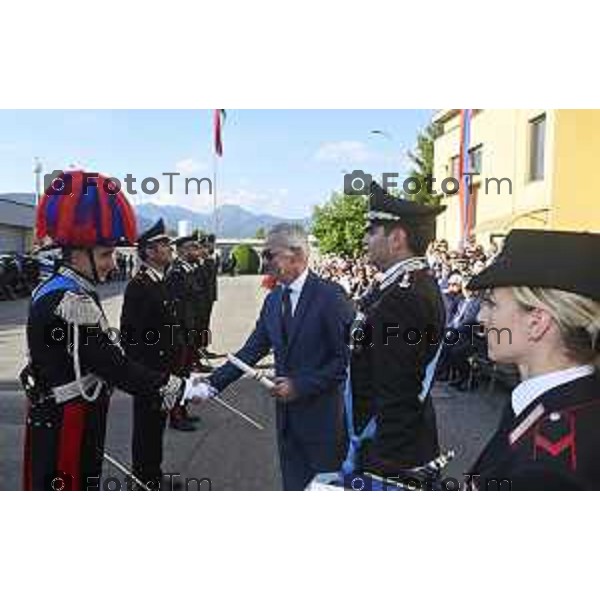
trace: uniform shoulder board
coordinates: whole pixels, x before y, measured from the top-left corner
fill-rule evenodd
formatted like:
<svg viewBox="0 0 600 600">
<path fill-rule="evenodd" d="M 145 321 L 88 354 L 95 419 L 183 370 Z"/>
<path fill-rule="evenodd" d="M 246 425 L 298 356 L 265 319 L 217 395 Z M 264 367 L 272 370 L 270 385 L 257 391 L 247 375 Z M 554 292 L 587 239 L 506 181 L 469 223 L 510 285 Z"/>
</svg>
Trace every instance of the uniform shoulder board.
<svg viewBox="0 0 600 600">
<path fill-rule="evenodd" d="M 91 297 L 85 295 L 67 291 L 56 308 L 55 313 L 65 321 L 77 325 L 96 325 L 101 321 L 103 314 L 101 310 L 96 303 Z"/>
</svg>

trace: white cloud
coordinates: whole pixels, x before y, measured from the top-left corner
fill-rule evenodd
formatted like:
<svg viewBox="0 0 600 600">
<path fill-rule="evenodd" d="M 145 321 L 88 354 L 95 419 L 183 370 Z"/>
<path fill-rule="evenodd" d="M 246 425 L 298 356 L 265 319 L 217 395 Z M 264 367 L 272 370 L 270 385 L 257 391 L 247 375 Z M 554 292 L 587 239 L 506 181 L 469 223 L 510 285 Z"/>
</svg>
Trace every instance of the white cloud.
<svg viewBox="0 0 600 600">
<path fill-rule="evenodd" d="M 175 166 L 177 172 L 184 174 L 196 173 L 200 171 L 207 171 L 208 165 L 205 163 L 197 161 L 192 158 L 186 158 L 177 162 Z"/>
<path fill-rule="evenodd" d="M 371 158 L 371 154 L 364 143 L 359 141 L 340 141 L 336 142 L 330 142 L 322 144 L 317 151 L 314 156 L 317 161 L 342 163 L 351 162 L 360 162 L 365 161 Z"/>
</svg>

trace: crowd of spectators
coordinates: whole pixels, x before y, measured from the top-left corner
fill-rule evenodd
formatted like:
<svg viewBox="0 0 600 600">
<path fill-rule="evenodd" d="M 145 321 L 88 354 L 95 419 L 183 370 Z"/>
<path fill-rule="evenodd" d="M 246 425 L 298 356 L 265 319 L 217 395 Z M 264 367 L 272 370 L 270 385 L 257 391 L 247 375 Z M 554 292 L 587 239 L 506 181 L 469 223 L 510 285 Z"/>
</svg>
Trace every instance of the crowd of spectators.
<svg viewBox="0 0 600 600">
<path fill-rule="evenodd" d="M 445 380 L 459 389 L 467 389 L 472 357 L 476 355 L 486 357 L 487 353 L 486 339 L 478 324 L 478 315 L 480 308 L 480 299 L 466 288 L 467 284 L 472 276 L 482 271 L 495 257 L 499 250 L 498 245 L 493 241 L 487 249 L 471 240 L 461 249 L 449 249 L 448 244 L 445 240 L 433 242 L 427 252 L 428 261 L 435 275 L 443 295 L 446 311 L 447 342 L 443 348 L 438 369 L 438 379 Z"/>
<path fill-rule="evenodd" d="M 439 285 L 444 300 L 446 312 L 447 342 L 443 348 L 438 369 L 439 378 L 460 389 L 464 389 L 467 385 L 471 357 L 476 353 L 483 355 L 487 353 L 485 337 L 476 326 L 480 305 L 480 299 L 466 288 L 469 278 L 482 271 L 495 257 L 499 250 L 498 244 L 492 242 L 486 249 L 471 239 L 462 249 L 450 249 L 446 240 L 439 240 L 432 243 L 426 252 L 426 257 Z M 353 259 L 337 257 L 325 257 L 316 267 L 316 271 L 321 277 L 335 282 L 342 286 L 351 299 L 357 299 L 382 275 L 363 258 Z"/>
<path fill-rule="evenodd" d="M 352 259 L 336 257 L 329 257 L 321 260 L 316 268 L 316 272 L 325 279 L 338 283 L 346 292 L 350 298 L 357 299 L 366 291 L 376 278 L 378 273 L 377 269 L 372 265 L 368 264 L 366 260 L 361 258 L 356 259 Z"/>
</svg>

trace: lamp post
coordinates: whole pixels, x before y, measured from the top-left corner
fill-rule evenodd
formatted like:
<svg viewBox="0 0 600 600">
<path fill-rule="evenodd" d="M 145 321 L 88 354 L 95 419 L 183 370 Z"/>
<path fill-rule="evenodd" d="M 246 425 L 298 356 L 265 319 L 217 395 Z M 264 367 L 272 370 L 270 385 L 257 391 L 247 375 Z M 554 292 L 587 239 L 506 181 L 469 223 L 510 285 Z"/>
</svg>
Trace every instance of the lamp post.
<svg viewBox="0 0 600 600">
<path fill-rule="evenodd" d="M 374 130 L 370 130 L 369 135 L 374 136 L 379 136 L 385 138 L 388 142 L 393 143 L 393 136 L 388 132 L 384 130 L 376 129 L 372 129 Z M 383 187 L 383 171 L 382 173 L 382 179 L 381 183 Z"/>
<path fill-rule="evenodd" d="M 42 163 L 39 157 L 34 157 L 34 168 L 33 170 L 34 176 L 35 206 L 37 207 L 40 198 L 41 178 L 42 169 L 43 169 Z"/>
</svg>

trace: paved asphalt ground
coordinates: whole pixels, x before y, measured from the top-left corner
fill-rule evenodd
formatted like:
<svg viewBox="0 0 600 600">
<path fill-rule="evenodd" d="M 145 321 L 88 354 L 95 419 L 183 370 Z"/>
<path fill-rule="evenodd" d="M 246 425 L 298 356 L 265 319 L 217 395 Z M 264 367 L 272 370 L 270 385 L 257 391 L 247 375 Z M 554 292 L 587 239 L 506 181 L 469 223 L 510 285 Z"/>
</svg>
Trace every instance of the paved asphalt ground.
<svg viewBox="0 0 600 600">
<path fill-rule="evenodd" d="M 166 429 L 164 471 L 180 473 L 183 478 L 209 479 L 213 490 L 276 490 L 280 488 L 274 431 L 274 407 L 272 399 L 253 381 L 241 380 L 224 392 L 224 397 L 265 425 L 264 431 L 258 431 L 228 411 L 213 403 L 191 409 L 203 419 L 197 432 L 187 433 Z M 0 490 L 20 490 L 24 413 L 24 397 L 17 381 L 17 375 L 25 360 L 25 328 L 28 300 L 0 301 Z M 454 448 L 457 455 L 444 474 L 462 480 L 462 473 L 472 462 L 493 431 L 508 395 L 501 390 L 489 395 L 486 389 L 460 394 L 445 384 L 436 384 L 434 394 L 441 444 L 444 449 Z M 252 328 L 264 296 L 258 277 L 220 278 L 219 298 L 213 314 L 213 347 L 218 352 L 236 351 Z M 108 452 L 120 461 L 130 464 L 130 446 L 132 401 L 126 393 L 115 392 L 111 403 L 106 448 Z M 114 327 L 118 324 L 124 283 L 115 283 L 103 287 L 101 291 L 109 321 Z M 104 477 L 121 477 L 110 464 L 104 464 Z M 268 373 L 270 357 L 262 361 Z M 204 480 L 203 490 L 209 486 Z"/>
</svg>

